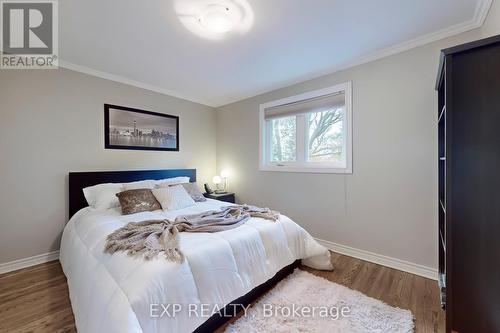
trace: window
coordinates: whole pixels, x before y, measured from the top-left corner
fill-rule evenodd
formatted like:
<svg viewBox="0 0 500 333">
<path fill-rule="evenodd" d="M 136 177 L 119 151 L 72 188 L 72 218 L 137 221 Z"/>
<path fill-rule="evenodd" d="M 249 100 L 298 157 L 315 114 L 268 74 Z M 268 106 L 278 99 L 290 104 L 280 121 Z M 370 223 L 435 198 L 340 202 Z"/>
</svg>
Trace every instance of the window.
<svg viewBox="0 0 500 333">
<path fill-rule="evenodd" d="M 285 117 L 270 120 L 270 162 L 292 162 L 296 161 L 296 116 L 291 117 Z"/>
<path fill-rule="evenodd" d="M 333 173 L 352 173 L 352 133 L 351 82 L 298 95 L 260 105 L 260 170 L 270 171 Z"/>
</svg>

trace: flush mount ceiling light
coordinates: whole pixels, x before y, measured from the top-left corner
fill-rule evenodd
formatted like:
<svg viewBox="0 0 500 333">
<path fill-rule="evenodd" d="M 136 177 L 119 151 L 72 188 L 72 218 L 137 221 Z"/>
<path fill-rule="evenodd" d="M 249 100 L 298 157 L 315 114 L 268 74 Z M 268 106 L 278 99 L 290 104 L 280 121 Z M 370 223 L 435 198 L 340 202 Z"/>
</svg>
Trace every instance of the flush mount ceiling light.
<svg viewBox="0 0 500 333">
<path fill-rule="evenodd" d="M 248 3 L 244 0 L 177 0 L 175 4 L 175 8 L 181 22 L 192 32 L 204 38 L 213 39 L 223 39 L 234 33 L 243 33 L 249 30 L 253 22 L 253 13 Z"/>
<path fill-rule="evenodd" d="M 199 23 L 205 28 L 215 33 L 225 33 L 231 31 L 238 23 L 241 19 L 241 12 L 237 6 L 227 6 L 219 4 L 211 4 L 202 10 L 198 18 Z"/>
</svg>

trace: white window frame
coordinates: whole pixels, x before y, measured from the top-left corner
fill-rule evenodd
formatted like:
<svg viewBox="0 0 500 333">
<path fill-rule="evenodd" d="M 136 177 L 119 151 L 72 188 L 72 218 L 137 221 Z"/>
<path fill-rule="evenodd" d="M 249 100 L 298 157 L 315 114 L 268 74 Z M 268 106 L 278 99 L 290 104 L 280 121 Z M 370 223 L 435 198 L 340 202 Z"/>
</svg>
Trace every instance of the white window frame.
<svg viewBox="0 0 500 333">
<path fill-rule="evenodd" d="M 300 94 L 266 103 L 260 105 L 259 116 L 259 171 L 266 171 L 291 172 L 314 173 L 331 173 L 352 174 L 352 130 L 353 126 L 352 115 L 352 81 Z M 342 92 L 345 94 L 345 114 L 343 127 L 344 131 L 346 167 L 339 167 L 338 164 L 330 162 L 273 162 L 269 161 L 268 149 L 270 148 L 269 136 L 267 131 L 271 130 L 266 126 L 265 113 L 266 109 L 290 103 L 298 102 L 309 99 L 337 93 Z M 304 125 L 305 121 L 299 121 L 299 117 L 305 117 L 305 115 L 298 115 L 296 132 L 297 138 L 297 148 L 296 155 L 298 161 L 305 161 L 305 156 L 301 156 L 306 152 L 303 146 L 308 137 Z"/>
</svg>

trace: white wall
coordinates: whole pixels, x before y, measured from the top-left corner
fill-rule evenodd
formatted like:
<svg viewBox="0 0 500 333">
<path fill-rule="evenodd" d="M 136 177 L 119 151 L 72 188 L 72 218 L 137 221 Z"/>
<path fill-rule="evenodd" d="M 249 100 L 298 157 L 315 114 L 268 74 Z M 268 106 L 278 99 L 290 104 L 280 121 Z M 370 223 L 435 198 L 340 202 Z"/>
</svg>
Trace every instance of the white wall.
<svg viewBox="0 0 500 333">
<path fill-rule="evenodd" d="M 0 263 L 58 250 L 60 235 L 67 220 L 67 173 L 72 171 L 121 170 L 177 168 L 197 168 L 199 182 L 203 183 L 214 175 L 216 160 L 215 137 L 216 115 L 215 110 L 209 107 L 63 69 L 55 70 L 0 70 Z M 113 150 L 104 150 L 103 103 L 111 103 L 180 116 L 180 152 L 168 152 Z"/>
<path fill-rule="evenodd" d="M 499 33 L 500 29 L 500 4 L 496 1 L 483 28 L 379 60 L 261 95 L 219 108 L 217 115 L 217 169 L 231 168 L 233 175 L 229 184 L 240 202 L 269 206 L 288 215 L 308 230 L 313 236 L 336 243 L 434 268 L 437 263 L 437 95 L 434 89 L 440 49 Z M 258 171 L 258 116 L 259 104 L 351 80 L 353 81 L 353 167 L 355 172 L 351 175 L 329 174 L 305 174 Z"/>
</svg>

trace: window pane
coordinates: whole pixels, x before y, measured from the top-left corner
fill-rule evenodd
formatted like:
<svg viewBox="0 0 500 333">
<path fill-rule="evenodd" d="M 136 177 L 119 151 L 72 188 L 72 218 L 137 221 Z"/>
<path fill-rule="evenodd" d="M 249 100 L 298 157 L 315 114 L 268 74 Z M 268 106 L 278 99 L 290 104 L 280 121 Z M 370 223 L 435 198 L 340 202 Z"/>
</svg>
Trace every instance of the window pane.
<svg viewBox="0 0 500 333">
<path fill-rule="evenodd" d="M 343 129 L 344 107 L 342 107 L 320 112 L 310 113 L 307 116 L 308 134 L 308 160 L 312 162 L 343 162 L 344 158 L 344 134 Z"/>
<path fill-rule="evenodd" d="M 270 126 L 270 154 L 271 152 L 270 160 L 273 162 L 290 162 L 296 160 L 296 116 L 287 117 L 274 119 L 268 121 L 268 126 Z"/>
</svg>

